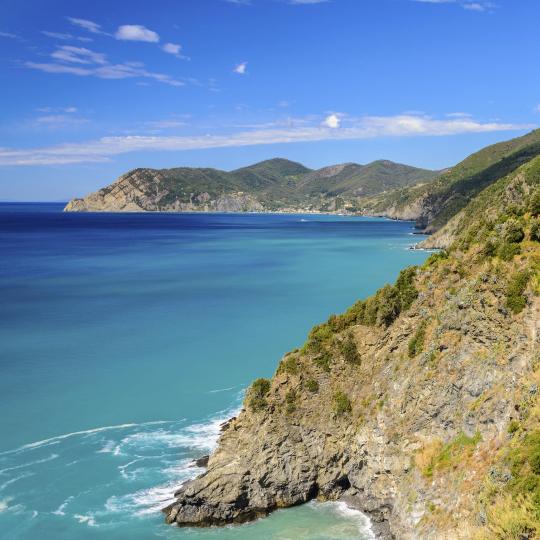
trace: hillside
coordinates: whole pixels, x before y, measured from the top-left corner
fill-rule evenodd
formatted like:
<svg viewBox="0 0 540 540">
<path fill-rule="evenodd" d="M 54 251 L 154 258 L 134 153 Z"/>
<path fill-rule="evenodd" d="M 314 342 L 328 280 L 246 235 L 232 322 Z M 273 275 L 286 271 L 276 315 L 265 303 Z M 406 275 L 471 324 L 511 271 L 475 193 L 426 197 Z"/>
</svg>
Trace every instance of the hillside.
<svg viewBox="0 0 540 540">
<path fill-rule="evenodd" d="M 178 489 L 177 502 L 165 509 L 167 522 L 185 526 L 207 526 L 252 520 L 280 508 L 296 505 L 311 500 L 343 500 L 369 514 L 379 539 L 532 539 L 540 536 L 540 157 L 536 157 L 482 190 L 456 217 L 460 223 L 448 237 L 448 251 L 433 254 L 423 266 L 404 269 L 394 285 L 388 285 L 312 330 L 303 346 L 285 355 L 272 378 L 256 380 L 248 390 L 241 414 L 224 425 L 217 449 L 210 457 L 206 472 Z M 465 166 L 461 168 L 466 179 L 471 177 Z"/>
<path fill-rule="evenodd" d="M 429 233 L 436 231 L 467 205 L 470 200 L 483 189 L 510 173 L 532 158 L 540 154 L 540 130 L 535 130 L 521 137 L 489 146 L 470 156 L 459 164 L 444 172 L 432 183 L 422 186 L 415 186 L 383 194 L 361 202 L 365 212 L 402 219 L 415 219 L 418 227 Z"/>
<path fill-rule="evenodd" d="M 355 211 L 357 197 L 371 195 L 400 186 L 407 186 L 433 179 L 435 172 L 386 161 L 378 161 L 367 165 L 349 164 L 338 165 L 315 171 L 309 169 L 298 163 L 283 159 L 272 159 L 229 172 L 200 168 L 147 169 L 139 168 L 124 174 L 112 184 L 83 198 L 70 201 L 66 207 L 66 211 L 303 211 Z"/>
</svg>

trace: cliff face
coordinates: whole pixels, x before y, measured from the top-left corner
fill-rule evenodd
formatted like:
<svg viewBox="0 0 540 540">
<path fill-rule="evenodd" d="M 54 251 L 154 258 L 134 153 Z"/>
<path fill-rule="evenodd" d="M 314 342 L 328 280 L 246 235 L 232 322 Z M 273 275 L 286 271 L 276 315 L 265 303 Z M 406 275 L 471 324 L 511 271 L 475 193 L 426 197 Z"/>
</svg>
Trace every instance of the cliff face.
<svg viewBox="0 0 540 540">
<path fill-rule="evenodd" d="M 403 271 L 395 285 L 382 288 L 377 294 L 313 329 L 305 346 L 284 356 L 272 380 L 257 380 L 248 391 L 242 413 L 226 425 L 205 473 L 179 488 L 176 502 L 165 510 L 169 524 L 204 526 L 241 522 L 315 498 L 323 500 L 342 498 L 370 515 L 380 538 L 533 538 L 529 515 L 516 529 L 522 536 L 507 535 L 508 523 L 501 525 L 488 508 L 497 502 L 508 514 L 507 492 L 524 496 L 505 471 L 505 461 L 540 419 L 540 403 L 536 406 L 540 358 L 540 219 L 533 216 L 540 214 L 540 158 L 485 191 L 473 207 L 462 212 L 448 254 L 434 254 L 422 267 Z M 540 464 L 533 475 L 538 487 L 538 515 L 540 511 Z M 509 209 L 507 201 L 520 192 L 519 206 Z M 527 474 L 529 464 L 524 457 L 520 474 Z"/>
</svg>

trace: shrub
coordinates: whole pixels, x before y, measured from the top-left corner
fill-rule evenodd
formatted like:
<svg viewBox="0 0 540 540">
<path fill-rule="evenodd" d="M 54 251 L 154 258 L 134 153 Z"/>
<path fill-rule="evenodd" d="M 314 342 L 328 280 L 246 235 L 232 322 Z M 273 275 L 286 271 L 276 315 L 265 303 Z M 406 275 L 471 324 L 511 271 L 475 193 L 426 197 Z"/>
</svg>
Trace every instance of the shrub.
<svg viewBox="0 0 540 540">
<path fill-rule="evenodd" d="M 434 253 L 433 253 L 428 257 L 424 263 L 424 267 L 428 267 L 436 265 L 440 260 L 443 260 L 448 258 L 448 254 L 445 250 L 441 250 L 441 251 Z"/>
<path fill-rule="evenodd" d="M 286 404 L 286 412 L 289 414 L 295 411 L 296 410 L 296 406 L 297 396 L 296 392 L 294 389 L 290 389 L 287 393 L 285 398 Z"/>
<path fill-rule="evenodd" d="M 339 344 L 340 351 L 345 361 L 351 364 L 359 365 L 361 363 L 361 359 L 357 349 L 357 347 L 352 334 L 348 334 L 343 341 Z"/>
<path fill-rule="evenodd" d="M 409 358 L 414 358 L 423 351 L 425 341 L 426 327 L 426 323 L 422 322 L 411 339 L 408 344 L 408 352 Z"/>
<path fill-rule="evenodd" d="M 497 253 L 498 257 L 507 262 L 511 261 L 517 255 L 521 252 L 520 246 L 515 243 L 511 243 L 503 242 L 498 246 Z"/>
<path fill-rule="evenodd" d="M 509 219 L 504 226 L 504 240 L 509 243 L 520 243 L 524 238 L 524 233 L 522 225 L 518 220 L 514 219 Z"/>
<path fill-rule="evenodd" d="M 330 370 L 330 366 L 332 359 L 331 354 L 326 351 L 323 352 L 323 353 L 318 356 L 313 360 L 316 366 L 322 369 L 327 372 L 331 371 Z"/>
<path fill-rule="evenodd" d="M 526 270 L 515 273 L 510 279 L 507 287 L 506 296 L 506 306 L 515 314 L 519 313 L 526 307 L 526 299 L 524 295 L 524 292 L 526 288 L 531 274 Z"/>
<path fill-rule="evenodd" d="M 254 381 L 248 393 L 249 396 L 248 401 L 248 406 L 254 411 L 259 411 L 264 409 L 268 406 L 266 399 L 265 399 L 270 390 L 271 384 L 270 379 L 260 378 Z"/>
<path fill-rule="evenodd" d="M 533 216 L 539 216 L 540 214 L 540 191 L 536 191 L 531 198 L 530 204 L 529 207 L 530 211 Z"/>
<path fill-rule="evenodd" d="M 351 412 L 352 406 L 350 400 L 346 394 L 341 391 L 339 391 L 334 394 L 334 406 L 335 412 L 339 415 L 343 415 L 343 414 Z"/>
<path fill-rule="evenodd" d="M 319 385 L 317 381 L 314 379 L 309 379 L 305 382 L 305 386 L 307 390 L 313 393 L 317 393 L 319 389 Z"/>
<path fill-rule="evenodd" d="M 297 357 L 293 355 L 289 355 L 282 361 L 279 367 L 278 372 L 283 371 L 289 374 L 294 375 L 298 374 L 298 362 Z"/>
<path fill-rule="evenodd" d="M 520 424 L 517 420 L 511 420 L 509 424 L 507 430 L 509 434 L 513 434 L 519 430 Z"/>
<path fill-rule="evenodd" d="M 535 241 L 540 242 L 540 218 L 536 219 L 533 219 L 531 224 L 530 235 L 531 240 Z"/>
<path fill-rule="evenodd" d="M 418 296 L 418 292 L 414 285 L 414 278 L 416 274 L 417 267 L 408 267 L 401 271 L 395 284 L 400 300 L 400 311 L 405 311 L 409 309 Z M 448 257 L 446 251 L 442 251 L 436 254 L 440 259 L 444 259 Z"/>
</svg>

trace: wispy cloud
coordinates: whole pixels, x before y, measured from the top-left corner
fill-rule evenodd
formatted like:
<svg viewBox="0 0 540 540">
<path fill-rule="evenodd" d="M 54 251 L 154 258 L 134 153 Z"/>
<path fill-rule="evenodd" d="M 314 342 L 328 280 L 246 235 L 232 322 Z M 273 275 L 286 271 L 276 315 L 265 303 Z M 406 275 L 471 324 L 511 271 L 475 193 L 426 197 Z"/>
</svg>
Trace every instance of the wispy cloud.
<svg viewBox="0 0 540 540">
<path fill-rule="evenodd" d="M 318 4 L 327 2 L 330 0 L 290 0 L 289 3 L 295 5 L 299 5 Z"/>
<path fill-rule="evenodd" d="M 71 34 L 67 33 L 54 32 L 50 31 L 44 31 L 46 30 L 40 32 L 46 36 L 54 39 L 63 40 L 76 40 L 88 43 L 93 41 L 93 39 L 88 37 L 75 36 Z"/>
<path fill-rule="evenodd" d="M 474 0 L 412 0 L 419 3 L 436 4 L 454 4 L 459 6 L 466 10 L 480 12 L 492 11 L 496 7 L 495 4 L 490 1 L 484 0 L 472 1 Z"/>
<path fill-rule="evenodd" d="M 247 62 L 242 62 L 234 67 L 233 72 L 237 74 L 243 75 L 247 73 Z"/>
<path fill-rule="evenodd" d="M 111 63 L 105 54 L 93 51 L 87 48 L 70 46 L 60 46 L 51 54 L 52 62 L 36 62 L 26 61 L 25 67 L 53 74 L 68 74 L 86 77 L 91 76 L 103 79 L 117 79 L 140 78 L 152 79 L 159 82 L 173 86 L 184 86 L 185 83 L 165 74 L 147 70 L 143 63 L 135 62 Z"/>
<path fill-rule="evenodd" d="M 86 64 L 107 64 L 106 55 L 102 53 L 98 53 L 86 48 L 65 45 L 60 47 L 50 55 L 54 60 L 67 63 Z"/>
<path fill-rule="evenodd" d="M 18 35 L 8 32 L 0 31 L 0 37 L 4 38 L 13 39 L 20 39 Z"/>
<path fill-rule="evenodd" d="M 128 136 L 106 137 L 82 143 L 71 143 L 32 149 L 0 148 L 0 165 L 42 165 L 108 161 L 114 156 L 137 151 L 175 151 L 247 146 L 329 140 L 358 140 L 385 137 L 437 136 L 532 129 L 531 125 L 490 122 L 486 123 L 470 119 L 436 119 L 426 116 L 400 115 L 396 116 L 368 116 L 352 120 L 344 127 L 333 128 L 322 125 L 295 125 L 288 127 L 250 130 L 224 134 L 184 136 Z"/>
<path fill-rule="evenodd" d="M 114 35 L 117 40 L 130 41 L 137 41 L 155 43 L 159 42 L 160 38 L 157 33 L 141 25 L 120 25 Z"/>
<path fill-rule="evenodd" d="M 101 25 L 89 20 L 85 19 L 78 18 L 72 17 L 67 17 L 68 21 L 72 24 L 79 27 L 84 29 L 91 33 L 98 34 L 105 34 L 105 32 L 101 30 Z"/>
</svg>

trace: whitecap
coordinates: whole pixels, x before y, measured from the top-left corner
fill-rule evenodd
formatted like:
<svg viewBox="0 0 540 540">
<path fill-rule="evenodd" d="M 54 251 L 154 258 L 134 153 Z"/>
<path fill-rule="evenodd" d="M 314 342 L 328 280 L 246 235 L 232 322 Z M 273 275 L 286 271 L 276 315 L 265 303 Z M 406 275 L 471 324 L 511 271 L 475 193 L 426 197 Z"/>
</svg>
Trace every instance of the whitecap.
<svg viewBox="0 0 540 540">
<path fill-rule="evenodd" d="M 17 453 L 25 450 L 29 450 L 56 443 L 62 440 L 76 436 L 85 435 L 92 435 L 94 434 L 112 430 L 116 430 L 153 425 L 172 423 L 173 421 L 160 420 L 156 421 L 152 421 L 141 423 L 128 423 L 116 425 L 100 427 L 86 430 L 77 431 L 26 444 L 16 449 L 0 452 L 0 455 L 4 455 L 8 454 Z"/>
<path fill-rule="evenodd" d="M 7 468 L 2 469 L 0 470 L 0 474 L 10 471 L 28 467 L 39 464 L 51 461 L 58 458 L 60 456 L 57 454 L 52 454 L 47 458 L 37 460 L 27 463 Z"/>
<path fill-rule="evenodd" d="M 80 523 L 85 523 L 89 526 L 94 527 L 92 526 L 97 526 L 97 524 L 93 515 L 92 514 L 88 515 L 76 514 L 73 517 Z"/>
<path fill-rule="evenodd" d="M 0 485 L 0 491 L 2 491 L 8 486 L 13 483 L 17 481 L 34 475 L 34 473 L 30 472 L 26 472 L 21 475 L 11 479 L 7 481 Z"/>
<path fill-rule="evenodd" d="M 74 497 L 70 495 L 54 512 L 53 510 L 52 514 L 62 516 L 66 515 L 65 514 L 64 510 L 68 504 L 72 501 Z"/>
<path fill-rule="evenodd" d="M 375 536 L 372 529 L 372 525 L 368 517 L 360 511 L 349 506 L 345 502 L 339 501 L 337 502 L 326 503 L 332 506 L 333 511 L 343 518 L 352 519 L 356 522 L 359 531 L 363 536 L 361 537 L 367 540 L 375 540 Z"/>
</svg>

